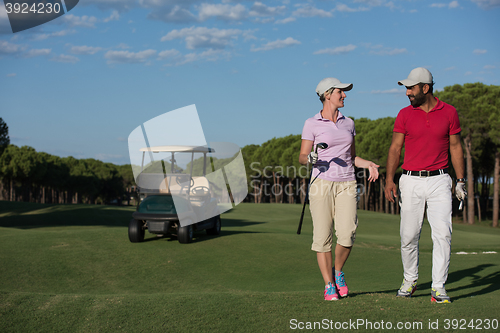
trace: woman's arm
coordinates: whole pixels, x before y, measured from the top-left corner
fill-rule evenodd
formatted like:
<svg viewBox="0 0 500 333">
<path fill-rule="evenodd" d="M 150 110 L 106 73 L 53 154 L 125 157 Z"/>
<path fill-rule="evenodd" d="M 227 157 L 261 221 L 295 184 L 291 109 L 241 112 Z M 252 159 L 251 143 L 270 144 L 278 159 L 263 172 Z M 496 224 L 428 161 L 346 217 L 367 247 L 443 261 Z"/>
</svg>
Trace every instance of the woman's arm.
<svg viewBox="0 0 500 333">
<path fill-rule="evenodd" d="M 353 163 L 356 167 L 361 168 L 365 168 L 369 169 L 369 176 L 368 180 L 373 182 L 377 179 L 379 175 L 378 168 L 380 166 L 371 161 L 366 160 L 358 156 L 356 156 L 355 149 L 355 144 L 353 141 L 351 148 L 351 155 L 353 159 Z"/>
<path fill-rule="evenodd" d="M 299 159 L 299 163 L 303 165 L 306 165 L 308 162 L 308 156 L 312 149 L 313 145 L 313 141 L 309 140 L 302 139 L 300 152 Z"/>
</svg>

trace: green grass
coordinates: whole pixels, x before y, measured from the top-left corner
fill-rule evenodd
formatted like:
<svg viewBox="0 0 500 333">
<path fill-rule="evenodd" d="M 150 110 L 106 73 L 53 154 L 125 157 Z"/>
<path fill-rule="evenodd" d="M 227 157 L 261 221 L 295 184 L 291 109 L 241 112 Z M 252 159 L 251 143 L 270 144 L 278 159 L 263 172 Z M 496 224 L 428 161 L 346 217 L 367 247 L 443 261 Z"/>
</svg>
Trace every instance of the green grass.
<svg viewBox="0 0 500 333">
<path fill-rule="evenodd" d="M 399 299 L 394 296 L 402 278 L 402 268 L 399 249 L 399 216 L 359 211 L 359 226 L 355 246 L 344 270 L 350 290 L 350 296 L 335 303 L 322 300 L 323 282 L 311 247 L 312 229 L 310 216 L 307 209 L 302 235 L 295 234 L 302 206 L 282 204 L 242 204 L 222 216 L 223 228 L 220 237 L 197 233 L 193 244 L 180 244 L 174 239 L 156 237 L 148 232 L 144 243 L 133 244 L 128 241 L 127 228 L 133 208 L 83 205 L 46 205 L 0 202 L 0 332 L 164 332 L 168 331 L 273 332 L 292 331 L 290 321 L 295 318 L 299 322 L 345 321 L 398 322 L 420 323 L 427 332 L 429 323 L 439 321 L 439 331 L 445 331 L 445 320 L 499 319 L 500 307 L 500 230 L 489 227 L 454 224 L 451 262 L 447 289 L 453 304 L 430 304 L 431 245 L 429 224 L 424 224 L 420 245 L 420 269 L 419 288 L 411 299 Z M 479 254 L 460 255 L 456 252 L 475 252 Z M 373 331 L 362 325 L 358 331 Z M 483 254 L 486 250 L 499 252 L 495 254 Z"/>
</svg>

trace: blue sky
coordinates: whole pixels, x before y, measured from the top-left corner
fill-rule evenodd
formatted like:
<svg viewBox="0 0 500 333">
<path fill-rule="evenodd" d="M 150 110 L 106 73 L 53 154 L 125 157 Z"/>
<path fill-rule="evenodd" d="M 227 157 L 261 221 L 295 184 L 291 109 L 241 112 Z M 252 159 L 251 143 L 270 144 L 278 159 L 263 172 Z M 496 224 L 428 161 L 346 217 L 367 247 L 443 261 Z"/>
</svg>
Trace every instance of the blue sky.
<svg viewBox="0 0 500 333">
<path fill-rule="evenodd" d="M 166 112 L 195 103 L 207 141 L 227 141 L 239 145 L 260 144 L 272 138 L 301 133 L 304 121 L 322 109 L 314 89 L 323 77 L 334 77 L 355 86 L 347 95 L 343 114 L 354 118 L 367 117 L 373 119 L 392 116 L 408 104 L 404 89 L 396 85 L 415 67 L 425 67 L 432 71 L 437 90 L 449 85 L 476 82 L 500 85 L 500 0 L 468 0 L 448 1 L 430 0 L 285 1 L 111 0 L 82 0 L 71 12 L 44 25 L 12 34 L 4 7 L 0 7 L 0 116 L 8 123 L 11 142 L 19 146 L 27 145 L 54 155 L 96 159 L 117 164 L 129 163 L 127 137 L 137 126 Z"/>
</svg>

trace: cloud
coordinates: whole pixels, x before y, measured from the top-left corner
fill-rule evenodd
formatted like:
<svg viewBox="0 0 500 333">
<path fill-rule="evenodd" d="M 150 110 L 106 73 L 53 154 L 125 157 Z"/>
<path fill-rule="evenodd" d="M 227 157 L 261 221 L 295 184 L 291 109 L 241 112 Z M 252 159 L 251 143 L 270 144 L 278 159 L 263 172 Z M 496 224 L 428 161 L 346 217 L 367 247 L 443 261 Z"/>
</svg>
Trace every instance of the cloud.
<svg viewBox="0 0 500 333">
<path fill-rule="evenodd" d="M 309 5 L 306 5 L 300 8 L 299 8 L 292 13 L 292 15 L 299 17 L 331 17 L 334 15 L 330 12 L 328 12 L 324 10 L 313 7 Z"/>
<path fill-rule="evenodd" d="M 487 50 L 483 49 L 475 49 L 473 52 L 474 54 L 479 55 L 487 53 Z"/>
<path fill-rule="evenodd" d="M 290 17 L 280 20 L 278 20 L 274 23 L 279 24 L 285 24 L 296 21 L 296 18 L 292 17 Z"/>
<path fill-rule="evenodd" d="M 98 20 L 97 18 L 93 16 L 89 16 L 85 15 L 80 17 L 71 14 L 67 14 L 62 17 L 65 23 L 67 23 L 70 27 L 74 27 L 77 26 L 82 27 L 95 28 L 95 24 L 96 22 L 97 24 Z"/>
<path fill-rule="evenodd" d="M 232 40 L 242 33 L 242 31 L 237 29 L 223 29 L 200 27 L 192 27 L 179 30 L 173 30 L 161 38 L 161 41 L 170 41 L 176 39 L 184 39 L 187 48 L 190 49 L 206 48 L 215 49 L 223 49 L 227 46 L 230 45 Z"/>
<path fill-rule="evenodd" d="M 144 63 L 150 58 L 156 55 L 156 50 L 149 49 L 142 51 L 138 52 L 122 51 L 108 51 L 104 57 L 108 60 L 107 62 L 108 64 L 119 63 Z"/>
<path fill-rule="evenodd" d="M 118 11 L 117 10 L 113 10 L 110 16 L 102 20 L 106 23 L 114 20 L 119 20 L 119 18 L 120 16 Z"/>
<path fill-rule="evenodd" d="M 63 30 L 51 33 L 37 34 L 31 39 L 37 41 L 41 40 L 44 40 L 50 37 L 60 37 L 68 35 L 76 32 L 76 30 L 72 29 L 74 30 Z"/>
<path fill-rule="evenodd" d="M 312 53 L 316 55 L 319 54 L 324 54 L 335 55 L 348 53 L 354 50 L 356 47 L 355 45 L 349 44 L 350 45 L 335 47 L 337 48 L 328 48 L 316 51 L 316 52 Z"/>
<path fill-rule="evenodd" d="M 157 20 L 169 23 L 186 23 L 197 22 L 198 20 L 195 15 L 194 15 L 188 10 L 177 5 L 172 8 L 157 9 L 152 11 L 148 16 L 149 19 Z"/>
<path fill-rule="evenodd" d="M 202 3 L 198 8 L 200 21 L 204 21 L 212 17 L 227 21 L 237 21 L 246 18 L 247 14 L 247 10 L 243 5 L 239 4 L 233 6 L 225 4 L 214 4 Z"/>
<path fill-rule="evenodd" d="M 497 67 L 493 65 L 486 65 L 482 68 L 487 69 L 494 69 Z"/>
<path fill-rule="evenodd" d="M 149 19 L 159 20 L 170 23 L 184 23 L 203 22 L 213 18 L 218 20 L 236 22 L 245 20 L 253 16 L 258 22 L 265 23 L 274 21 L 274 16 L 283 14 L 286 10 L 286 6 L 282 5 L 273 7 L 267 5 L 260 1 L 256 1 L 251 5 L 249 10 L 244 4 L 231 2 L 241 2 L 239 1 L 222 1 L 222 3 L 214 3 L 198 0 L 183 1 L 179 0 L 139 0 L 142 6 L 148 8 L 155 8 L 148 16 Z M 265 16 L 268 19 L 258 19 Z M 196 3 L 201 3 L 198 5 L 193 5 Z"/>
<path fill-rule="evenodd" d="M 116 10 L 120 12 L 124 12 L 138 6 L 142 1 L 132 0 L 87 0 L 79 2 L 79 6 L 83 6 L 92 5 L 97 7 L 101 10 L 105 11 L 110 10 Z"/>
<path fill-rule="evenodd" d="M 260 47 L 256 48 L 252 47 L 251 51 L 253 52 L 262 51 L 266 51 L 283 48 L 295 45 L 301 44 L 301 42 L 294 39 L 290 37 L 287 38 L 283 40 L 278 40 L 271 42 L 268 43 Z"/>
<path fill-rule="evenodd" d="M 0 54 L 14 54 L 19 53 L 23 51 L 25 47 L 21 45 L 17 44 L 14 44 L 6 41 L 0 40 Z"/>
<path fill-rule="evenodd" d="M 375 45 L 367 44 L 366 47 L 371 50 L 368 52 L 371 54 L 380 55 L 384 56 L 385 55 L 391 55 L 389 56 L 401 54 L 408 53 L 407 49 L 405 48 L 393 48 L 385 47 L 382 45 Z"/>
<path fill-rule="evenodd" d="M 479 7 L 485 10 L 491 10 L 497 7 L 500 7 L 500 0 L 472 0 L 472 2 L 476 3 Z"/>
<path fill-rule="evenodd" d="M 227 51 L 221 50 L 216 50 L 210 49 L 199 53 L 190 53 L 185 55 L 182 60 L 177 62 L 176 65 L 182 65 L 193 62 L 198 61 L 215 61 L 221 58 L 222 57 L 229 57 L 229 55 Z"/>
<path fill-rule="evenodd" d="M 79 58 L 78 58 L 74 56 L 61 54 L 61 55 L 55 56 L 49 60 L 63 63 L 73 63 L 73 64 L 79 61 Z"/>
<path fill-rule="evenodd" d="M 450 67 L 448 67 L 443 70 L 448 71 L 456 70 L 456 67 L 454 66 Z"/>
<path fill-rule="evenodd" d="M 365 7 L 351 8 L 344 4 L 337 4 L 337 5 L 335 8 L 336 11 L 343 12 L 354 12 L 367 11 L 370 9 L 367 7 Z"/>
<path fill-rule="evenodd" d="M 393 88 L 394 89 L 386 90 L 375 90 L 371 91 L 371 94 L 400 94 L 405 91 L 403 89 Z"/>
<path fill-rule="evenodd" d="M 92 55 L 98 52 L 103 49 L 100 47 L 95 47 L 87 46 L 83 45 L 85 46 L 73 46 L 70 48 L 70 52 L 74 54 L 83 55 Z"/>
<path fill-rule="evenodd" d="M 170 49 L 172 50 L 165 50 L 158 53 L 158 58 L 159 60 L 168 59 L 173 59 L 178 58 L 182 55 L 181 54 L 178 50 L 174 49 Z"/>
<path fill-rule="evenodd" d="M 388 3 L 384 0 L 355 0 L 352 2 L 357 3 L 363 3 L 372 7 L 376 7 L 385 5 L 386 6 L 392 3 L 392 1 Z"/>
<path fill-rule="evenodd" d="M 458 2 L 459 1 L 451 1 L 451 2 L 447 4 L 445 3 L 434 3 L 429 6 L 432 8 L 442 8 L 447 7 L 451 9 L 457 8 L 461 7 L 460 6 Z"/>
<path fill-rule="evenodd" d="M 14 73 L 10 73 L 5 76 L 9 77 L 14 77 L 18 74 Z"/>
<path fill-rule="evenodd" d="M 182 6 L 189 6 L 193 4 L 202 2 L 202 0 L 139 0 L 140 5 L 146 8 L 158 8 L 163 7 Z M 222 1 L 225 2 L 227 1 Z"/>
<path fill-rule="evenodd" d="M 271 16 L 280 15 L 284 13 L 286 9 L 286 6 L 269 7 L 264 4 L 260 2 L 255 2 L 250 9 L 249 15 L 252 16 Z"/>
<path fill-rule="evenodd" d="M 124 49 L 130 49 L 131 47 L 124 43 L 122 43 L 118 44 L 115 48 Z"/>
<path fill-rule="evenodd" d="M 32 57 L 43 56 L 49 55 L 51 53 L 51 49 L 31 49 L 22 56 L 30 58 Z"/>
</svg>

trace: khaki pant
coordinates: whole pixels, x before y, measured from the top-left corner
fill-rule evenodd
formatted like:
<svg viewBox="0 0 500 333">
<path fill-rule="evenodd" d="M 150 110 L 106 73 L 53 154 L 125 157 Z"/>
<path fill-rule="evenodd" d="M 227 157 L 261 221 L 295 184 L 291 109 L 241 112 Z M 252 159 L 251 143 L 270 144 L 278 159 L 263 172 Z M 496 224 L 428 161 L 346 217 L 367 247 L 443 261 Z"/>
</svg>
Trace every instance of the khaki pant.
<svg viewBox="0 0 500 333">
<path fill-rule="evenodd" d="M 337 240 L 337 244 L 347 247 L 351 247 L 354 243 L 356 230 L 358 225 L 357 212 L 357 186 L 356 181 L 336 182 L 316 178 L 310 187 L 309 197 L 310 203 L 310 207 L 313 223 L 313 243 L 311 249 L 317 252 L 329 252 L 332 250 L 333 238 L 333 226 L 335 229 L 335 233 Z"/>
</svg>

